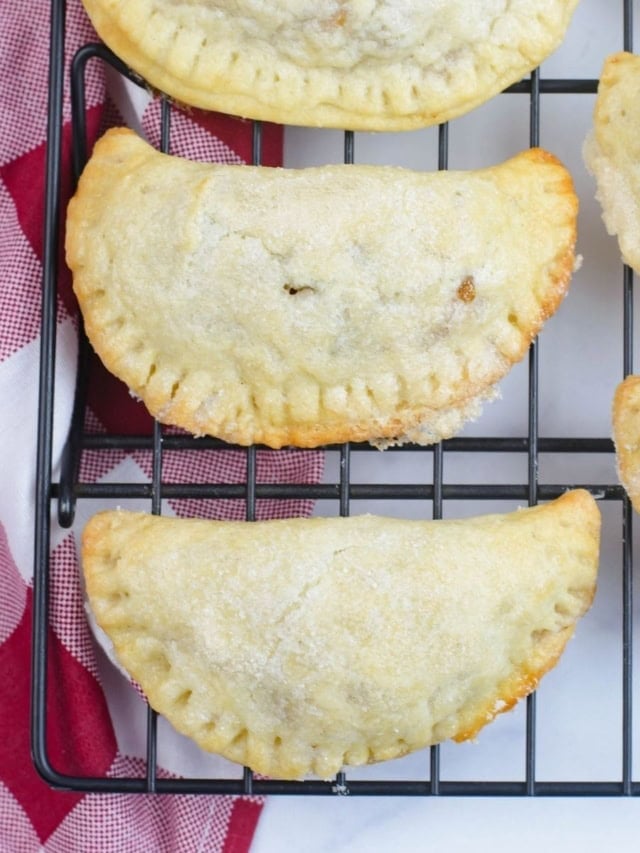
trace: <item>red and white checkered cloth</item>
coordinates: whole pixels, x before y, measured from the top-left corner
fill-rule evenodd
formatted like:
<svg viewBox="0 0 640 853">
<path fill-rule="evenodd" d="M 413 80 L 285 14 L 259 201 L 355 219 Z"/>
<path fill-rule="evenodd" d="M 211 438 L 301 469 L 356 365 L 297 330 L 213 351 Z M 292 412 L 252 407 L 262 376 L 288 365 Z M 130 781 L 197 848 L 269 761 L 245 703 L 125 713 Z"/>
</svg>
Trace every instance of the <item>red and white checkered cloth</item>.
<svg viewBox="0 0 640 853">
<path fill-rule="evenodd" d="M 48 5 L 39 0 L 0 4 L 0 401 L 0 708 L 0 850 L 4 853 L 59 853 L 189 851 L 247 851 L 261 810 L 261 800 L 249 798 L 79 794 L 54 792 L 35 774 L 29 755 L 29 698 L 35 460 L 49 28 Z M 138 776 L 143 774 L 145 705 L 96 644 L 87 625 L 79 583 L 75 534 L 54 527 L 52 533 L 52 623 L 50 633 L 48 740 L 50 761 L 59 772 L 77 775 Z M 173 114 L 171 152 L 197 159 L 238 162 L 250 159 L 251 125 L 234 119 L 195 111 Z M 56 410 L 53 463 L 57 464 L 68 423 L 74 386 L 76 342 L 75 306 L 66 270 L 61 271 L 57 325 Z M 148 414 L 96 362 L 92 368 L 88 421 L 92 429 L 136 433 L 150 431 Z M 164 476 L 169 481 L 241 482 L 245 473 L 244 453 L 207 451 L 195 454 L 165 453 Z M 206 756 L 159 721 L 161 774 L 215 775 L 236 770 L 221 759 Z M 81 475 L 84 480 L 148 480 L 151 472 L 148 453 L 86 452 Z M 258 454 L 258 478 L 270 482 L 316 482 L 322 474 L 322 454 L 287 452 Z M 100 64 L 92 61 L 88 74 L 88 125 L 92 136 L 118 119 Z M 176 501 L 169 509 L 177 514 L 243 518 L 242 501 Z M 78 0 L 68 0 L 66 62 L 80 45 L 96 38 Z M 258 501 L 258 517 L 309 513 L 309 502 Z M 280 162 L 282 130 L 266 126 L 263 141 L 264 163 Z M 66 85 L 63 138 L 65 186 L 69 187 L 70 124 L 69 93 Z M 142 116 L 142 127 L 154 143 L 158 136 L 158 103 L 150 101 Z M 88 513 L 105 507 L 85 502 L 77 510 L 80 524 Z"/>
</svg>

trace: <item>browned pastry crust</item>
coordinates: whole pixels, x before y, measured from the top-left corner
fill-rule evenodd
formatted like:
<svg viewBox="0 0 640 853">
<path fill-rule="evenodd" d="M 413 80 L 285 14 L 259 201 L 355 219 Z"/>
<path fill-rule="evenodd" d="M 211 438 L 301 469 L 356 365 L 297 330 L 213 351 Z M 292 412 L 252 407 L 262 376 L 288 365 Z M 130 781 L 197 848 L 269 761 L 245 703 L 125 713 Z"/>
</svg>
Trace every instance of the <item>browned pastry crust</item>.
<svg viewBox="0 0 640 853">
<path fill-rule="evenodd" d="M 527 74 L 560 44 L 578 0 L 428 0 L 376 0 L 331 0 L 325 2 L 278 0 L 148 0 L 82 0 L 101 38 L 153 86 L 185 104 L 280 123 L 351 128 L 355 130 L 404 130 L 442 122 L 472 109 Z"/>
<path fill-rule="evenodd" d="M 99 624 L 111 639 L 119 661 L 143 689 L 153 707 L 202 747 L 271 776 L 296 779 L 311 773 L 328 778 L 344 764 L 354 765 L 394 758 L 449 738 L 465 740 L 532 690 L 557 659 L 595 593 L 601 515 L 591 495 L 575 490 L 544 506 L 464 520 L 428 522 L 372 517 L 299 519 L 249 523 L 174 519 L 118 511 L 99 514 L 88 523 L 83 536 L 83 564 L 89 601 Z"/>
<path fill-rule="evenodd" d="M 414 441 L 427 444 L 456 433 L 527 348 L 566 293 L 575 261 L 577 201 L 569 174 L 552 155 L 535 148 L 498 166 L 473 172 L 421 173 L 390 167 L 338 166 L 293 170 L 202 164 L 162 155 L 128 130 L 113 130 L 98 143 L 68 210 L 66 249 L 89 339 L 109 370 L 124 381 L 159 421 L 240 444 L 316 446 L 339 441 Z"/>
<path fill-rule="evenodd" d="M 607 57 L 601 73 L 593 118 L 593 128 L 586 141 L 584 151 L 586 165 L 595 176 L 597 185 L 597 197 L 602 207 L 603 219 L 609 234 L 616 235 L 623 261 L 640 273 L 640 105 L 637 97 L 640 84 L 640 57 L 627 52 L 620 52 Z"/>
<path fill-rule="evenodd" d="M 617 386 L 614 396 L 612 414 L 613 437 L 615 446 L 617 467 L 619 478 L 630 498 L 636 512 L 640 512 L 640 376 L 630 375 Z"/>
</svg>

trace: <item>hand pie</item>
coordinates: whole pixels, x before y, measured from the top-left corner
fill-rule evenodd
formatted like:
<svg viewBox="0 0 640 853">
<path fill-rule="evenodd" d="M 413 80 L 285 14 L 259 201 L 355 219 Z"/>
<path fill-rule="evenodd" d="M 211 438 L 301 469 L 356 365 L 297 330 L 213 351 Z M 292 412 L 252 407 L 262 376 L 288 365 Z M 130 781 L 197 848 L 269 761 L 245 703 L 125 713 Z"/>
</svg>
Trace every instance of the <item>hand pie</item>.
<svg viewBox="0 0 640 853">
<path fill-rule="evenodd" d="M 640 512 L 640 376 L 631 375 L 618 385 L 614 396 L 612 416 L 613 436 L 616 453 L 616 460 L 619 478 L 630 498 L 636 512 Z"/>
<path fill-rule="evenodd" d="M 475 172 L 419 173 L 392 167 L 338 166 L 293 170 L 200 164 L 160 154 L 129 130 L 114 130 L 98 142 L 67 213 L 67 256 L 89 339 L 108 369 L 122 379 L 160 421 L 238 444 L 317 446 L 332 442 L 413 440 L 426 444 L 454 434 L 516 361 L 564 297 L 574 265 L 577 202 L 568 173 L 552 156 L 540 150 L 527 151 L 500 166 Z"/>
<path fill-rule="evenodd" d="M 95 28 L 110 48 L 155 87 L 186 104 L 245 117 L 292 124 L 348 128 L 356 130 L 401 130 L 436 124 L 468 111 L 527 74 L 559 45 L 578 0 L 475 0 L 472 7 L 464 0 L 335 0 L 319 3 L 308 0 L 263 0 L 259 3 L 242 0 L 82 0 Z"/>
<path fill-rule="evenodd" d="M 640 57 L 627 53 L 618 53 L 607 58 L 601 74 L 594 114 L 594 126 L 584 146 L 584 154 L 586 165 L 596 178 L 598 200 L 602 207 L 603 218 L 608 232 L 617 237 L 623 261 L 640 274 L 640 103 L 637 98 L 640 87 Z"/>
<path fill-rule="evenodd" d="M 542 675 L 555 663 L 594 595 L 598 559 L 600 514 L 594 501 L 586 491 L 574 491 L 545 506 L 458 521 L 411 521 L 373 517 L 299 519 L 248 523 L 175 519 L 118 511 L 99 514 L 88 523 L 83 536 L 83 563 L 89 601 L 98 623 L 111 639 L 119 661 L 143 689 L 153 707 L 202 747 L 272 777 L 301 778 L 311 773 L 328 779 L 343 766 L 391 759 L 446 739 L 465 740 L 535 688 Z"/>
</svg>

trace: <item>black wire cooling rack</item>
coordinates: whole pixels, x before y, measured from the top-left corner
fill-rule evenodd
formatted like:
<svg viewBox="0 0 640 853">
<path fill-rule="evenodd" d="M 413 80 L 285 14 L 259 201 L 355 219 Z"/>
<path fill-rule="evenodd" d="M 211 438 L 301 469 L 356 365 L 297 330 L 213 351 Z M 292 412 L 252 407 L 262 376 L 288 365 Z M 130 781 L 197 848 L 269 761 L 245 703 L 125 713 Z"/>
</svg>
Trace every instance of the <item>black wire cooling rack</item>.
<svg viewBox="0 0 640 853">
<path fill-rule="evenodd" d="M 37 770 L 53 787 L 84 792 L 260 794 L 476 795 L 639 795 L 640 783 L 632 779 L 632 557 L 630 502 L 617 482 L 585 485 L 601 501 L 618 502 L 622 507 L 621 615 L 621 777 L 599 781 L 541 780 L 536 775 L 537 710 L 535 693 L 526 700 L 524 773 L 522 780 L 452 780 L 442 778 L 439 746 L 427 751 L 423 779 L 353 779 L 341 772 L 334 781 L 276 781 L 257 778 L 246 768 L 241 778 L 159 778 L 157 771 L 157 724 L 155 712 L 148 710 L 146 776 L 138 778 L 79 777 L 62 774 L 50 762 L 47 739 L 47 670 L 50 597 L 49 576 L 51 524 L 71 525 L 78 499 L 92 500 L 98 510 L 101 500 L 139 498 L 148 500 L 151 512 L 160 513 L 162 499 L 173 498 L 244 500 L 247 520 L 255 519 L 256 503 L 260 498 L 307 499 L 331 503 L 338 514 L 347 515 L 354 500 L 417 500 L 430 503 L 433 518 L 442 518 L 444 502 L 452 500 L 512 500 L 531 504 L 555 498 L 571 487 L 573 483 L 540 484 L 538 466 L 540 455 L 613 454 L 610 438 L 552 438 L 539 435 L 539 374 L 537 341 L 530 348 L 528 367 L 527 434 L 520 437 L 458 437 L 431 448 L 406 447 L 388 450 L 387 454 L 413 452 L 430 462 L 431 477 L 423 482 L 353 482 L 350 462 L 359 454 L 379 452 L 366 445 L 350 444 L 328 448 L 340 458 L 335 481 L 316 484 L 268 484 L 256 482 L 256 448 L 243 449 L 248 463 L 245 484 L 179 484 L 162 482 L 163 451 L 197 453 L 213 448 L 224 450 L 227 446 L 218 441 L 165 433 L 157 423 L 151 435 L 135 436 L 87 433 L 84 421 L 89 349 L 85 339 L 81 339 L 73 416 L 57 482 L 52 480 L 52 445 L 55 381 L 57 270 L 61 236 L 61 146 L 64 85 L 65 1 L 52 0 L 42 323 L 37 462 L 32 690 L 32 751 Z M 516 454 L 526 459 L 527 482 L 488 484 L 443 482 L 444 455 L 454 452 L 468 454 L 471 469 L 475 454 Z M 150 483 L 89 483 L 78 481 L 82 451 L 104 452 L 142 450 L 153 453 L 153 475 Z M 101 44 L 88 44 L 75 55 L 71 78 L 75 179 L 79 175 L 86 157 L 84 78 L 89 60 L 106 63 L 139 86 L 143 83 Z M 546 79 L 537 71 L 507 91 L 529 99 L 529 145 L 539 144 L 542 99 L 545 95 L 596 93 L 597 79 Z M 623 268 L 623 375 L 632 372 L 633 310 L 633 278 L 630 269 Z M 621 48 L 632 50 L 632 0 L 622 0 Z M 172 105 L 165 99 L 161 111 L 161 148 L 170 150 Z M 438 168 L 447 169 L 449 150 L 448 125 L 438 130 Z M 261 124 L 253 124 L 253 163 L 261 163 Z M 354 161 L 354 134 L 344 133 L 344 161 Z"/>
</svg>

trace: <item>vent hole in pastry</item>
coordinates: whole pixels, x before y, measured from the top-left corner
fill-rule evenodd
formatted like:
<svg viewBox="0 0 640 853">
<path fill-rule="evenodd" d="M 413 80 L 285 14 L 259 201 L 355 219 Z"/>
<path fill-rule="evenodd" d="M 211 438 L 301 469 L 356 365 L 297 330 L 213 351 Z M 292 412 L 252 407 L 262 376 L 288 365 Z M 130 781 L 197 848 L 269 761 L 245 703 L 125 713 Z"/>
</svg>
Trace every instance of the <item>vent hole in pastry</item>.
<svg viewBox="0 0 640 853">
<path fill-rule="evenodd" d="M 182 380 L 176 380 L 172 385 L 170 393 L 170 398 L 171 400 L 175 399 L 176 396 L 180 387 L 181 381 Z"/>
<path fill-rule="evenodd" d="M 513 312 L 511 312 L 508 316 L 508 321 L 510 324 L 516 328 L 519 328 L 519 320 L 517 314 Z"/>
<path fill-rule="evenodd" d="M 303 285 L 299 286 L 288 283 L 284 283 L 283 289 L 290 295 L 294 296 L 299 294 L 310 293 L 315 293 L 315 288 L 309 285 Z"/>
<path fill-rule="evenodd" d="M 282 744 L 282 739 L 280 736 L 276 736 L 273 743 L 274 747 L 279 748 Z"/>
</svg>

